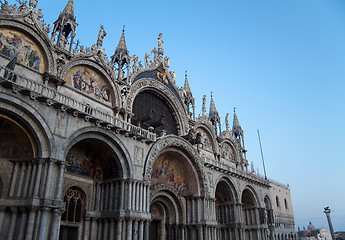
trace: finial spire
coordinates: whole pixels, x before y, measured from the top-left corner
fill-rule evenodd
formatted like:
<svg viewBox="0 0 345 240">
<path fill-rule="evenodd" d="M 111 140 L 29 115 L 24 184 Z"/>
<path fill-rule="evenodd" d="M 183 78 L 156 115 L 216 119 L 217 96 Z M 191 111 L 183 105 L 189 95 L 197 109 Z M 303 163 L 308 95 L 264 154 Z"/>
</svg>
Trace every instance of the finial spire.
<svg viewBox="0 0 345 240">
<path fill-rule="evenodd" d="M 124 80 L 125 78 L 124 66 L 126 65 L 127 69 L 127 78 L 129 77 L 130 59 L 127 48 L 126 43 L 125 37 L 124 30 L 125 25 L 124 24 L 121 36 L 119 42 L 117 46 L 114 54 L 111 58 L 111 60 L 113 64 L 117 63 L 118 67 L 118 80 Z"/>
</svg>

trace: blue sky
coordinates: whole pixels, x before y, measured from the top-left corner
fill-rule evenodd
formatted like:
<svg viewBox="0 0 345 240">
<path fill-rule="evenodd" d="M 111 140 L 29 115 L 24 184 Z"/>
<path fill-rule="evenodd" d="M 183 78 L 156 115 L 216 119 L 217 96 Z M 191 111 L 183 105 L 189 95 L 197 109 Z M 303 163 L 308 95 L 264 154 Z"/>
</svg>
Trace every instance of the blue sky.
<svg viewBox="0 0 345 240">
<path fill-rule="evenodd" d="M 143 62 L 145 53 L 157 46 L 157 35 L 163 33 L 165 55 L 170 57 L 171 68 L 177 75 L 177 86 L 183 86 L 185 69 L 187 70 L 190 86 L 196 101 L 196 115 L 201 114 L 202 95 L 207 95 L 207 106 L 209 106 L 211 91 L 224 127 L 226 112 L 232 116 L 234 106 L 245 134 L 245 143 L 248 150 L 247 158 L 263 173 L 257 133 L 258 128 L 260 131 L 266 166 L 267 175 L 271 178 L 290 185 L 296 225 L 302 227 L 307 225 L 310 220 L 317 227 L 328 227 L 323 208 L 330 205 L 335 230 L 345 230 L 345 179 L 344 175 L 345 123 L 344 93 L 345 63 L 345 0 L 284 0 L 170 1 L 107 1 L 73 0 L 78 24 L 76 39 L 80 40 L 81 44 L 89 47 L 96 42 L 100 24 L 103 24 L 107 33 L 103 44 L 109 57 L 114 53 L 124 24 L 128 50 Z M 40 0 L 38 4 L 45 16 L 45 22 L 52 24 L 63 9 L 68 0 L 51 1 Z"/>
</svg>

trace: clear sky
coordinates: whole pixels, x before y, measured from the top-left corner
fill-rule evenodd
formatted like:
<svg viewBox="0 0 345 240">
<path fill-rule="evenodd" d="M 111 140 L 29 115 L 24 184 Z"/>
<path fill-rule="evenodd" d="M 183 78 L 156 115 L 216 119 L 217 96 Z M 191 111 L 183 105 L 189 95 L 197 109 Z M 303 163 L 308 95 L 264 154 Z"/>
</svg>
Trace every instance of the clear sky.
<svg viewBox="0 0 345 240">
<path fill-rule="evenodd" d="M 345 0 L 265 0 L 187 1 L 148 1 L 73 0 L 78 24 L 76 39 L 80 40 L 81 44 L 89 47 L 96 42 L 100 24 L 104 25 L 107 35 L 104 39 L 104 46 L 108 56 L 113 55 L 124 25 L 128 50 L 144 63 L 144 55 L 157 46 L 157 35 L 163 33 L 165 55 L 170 57 L 171 68 L 177 75 L 177 86 L 183 86 L 185 69 L 187 70 L 190 86 L 196 101 L 196 115 L 201 114 L 202 95 L 207 95 L 207 106 L 209 106 L 211 91 L 224 128 L 226 112 L 232 116 L 234 106 L 245 135 L 245 143 L 248 150 L 247 158 L 263 173 L 257 133 L 258 128 L 260 132 L 268 177 L 283 183 L 290 183 L 296 226 L 307 226 L 310 220 L 317 227 L 328 227 L 323 208 L 330 205 L 335 230 L 345 230 L 345 110 L 344 106 L 345 74 Z M 38 7 L 42 9 L 46 22 L 52 25 L 68 1 L 39 0 Z"/>
</svg>

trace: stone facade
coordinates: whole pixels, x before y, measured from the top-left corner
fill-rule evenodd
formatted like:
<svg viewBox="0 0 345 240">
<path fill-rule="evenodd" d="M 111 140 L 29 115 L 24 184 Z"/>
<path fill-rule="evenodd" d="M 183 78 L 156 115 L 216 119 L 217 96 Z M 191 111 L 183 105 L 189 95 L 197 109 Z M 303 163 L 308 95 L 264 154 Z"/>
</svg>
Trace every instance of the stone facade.
<svg viewBox="0 0 345 240">
<path fill-rule="evenodd" d="M 109 60 L 101 48 L 106 32 L 102 25 L 96 43 L 90 47 L 75 45 L 73 40 L 78 25 L 75 21 L 73 1 L 69 1 L 54 23 L 51 35 L 50 26 L 45 23 L 40 9 L 36 9 L 37 1 L 30 0 L 28 7 L 26 2 L 21 2 L 20 6 L 10 5 L 5 1 L 1 4 L 0 25 L 0 239 L 196 239 L 244 239 L 248 240 L 281 239 L 296 239 L 292 206 L 289 187 L 269 180 L 249 170 L 244 143 L 244 133 L 234 111 L 233 126 L 230 130 L 227 115 L 225 131 L 221 130 L 219 115 L 212 98 L 209 113 L 206 113 L 206 96 L 203 100 L 202 114 L 196 118 L 194 100 L 186 75 L 184 87 L 177 87 L 174 78 L 175 73 L 169 70 L 170 59 L 164 55 L 163 35 L 159 34 L 157 48 L 146 54 L 143 65 L 136 56 L 128 56 L 124 30 L 113 56 Z"/>
</svg>

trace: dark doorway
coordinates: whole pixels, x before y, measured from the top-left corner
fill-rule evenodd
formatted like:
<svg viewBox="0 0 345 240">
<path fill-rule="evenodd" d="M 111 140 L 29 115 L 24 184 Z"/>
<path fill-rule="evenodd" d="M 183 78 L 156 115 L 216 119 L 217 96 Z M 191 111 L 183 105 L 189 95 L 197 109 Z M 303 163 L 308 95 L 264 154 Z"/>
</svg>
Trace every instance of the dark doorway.
<svg viewBox="0 0 345 240">
<path fill-rule="evenodd" d="M 78 227 L 70 227 L 66 226 L 62 226 L 61 225 L 60 230 L 59 240 L 72 240 L 77 239 L 78 235 Z"/>
<path fill-rule="evenodd" d="M 149 234 L 149 239 L 152 240 L 157 240 L 161 239 L 159 237 L 159 232 L 160 222 L 162 221 L 158 220 L 153 220 L 150 225 Z"/>
</svg>

